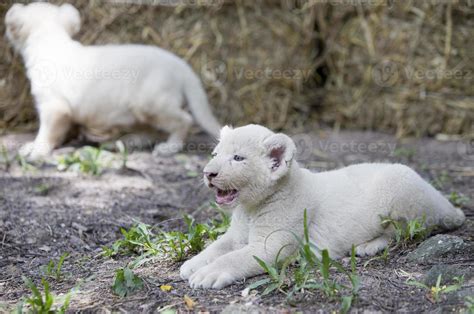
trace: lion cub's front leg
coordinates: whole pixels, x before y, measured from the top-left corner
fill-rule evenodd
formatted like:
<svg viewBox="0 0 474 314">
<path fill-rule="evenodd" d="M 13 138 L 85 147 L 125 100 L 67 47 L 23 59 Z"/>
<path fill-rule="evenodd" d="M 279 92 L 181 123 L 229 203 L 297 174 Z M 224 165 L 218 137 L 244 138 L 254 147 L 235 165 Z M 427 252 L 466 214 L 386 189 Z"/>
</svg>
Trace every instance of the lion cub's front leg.
<svg viewBox="0 0 474 314">
<path fill-rule="evenodd" d="M 234 249 L 234 240 L 232 234 L 227 233 L 207 247 L 206 249 L 183 264 L 180 269 L 180 274 L 181 278 L 185 279 L 189 279 L 190 276 L 203 267 L 211 263 L 220 256 L 225 254 Z"/>
<path fill-rule="evenodd" d="M 220 238 L 211 244 L 203 251 L 183 264 L 180 269 L 180 276 L 184 279 L 188 279 L 198 270 L 213 262 L 218 258 L 230 252 L 241 248 L 246 245 L 248 232 L 248 227 L 247 227 L 244 219 L 235 213 L 232 218 L 231 224 L 227 232 Z"/>
<path fill-rule="evenodd" d="M 20 150 L 19 154 L 30 160 L 35 161 L 50 154 L 54 148 L 61 144 L 61 143 L 65 138 L 71 125 L 71 114 L 67 105 L 59 101 L 59 102 L 37 107 L 39 108 L 40 128 L 34 142 L 25 144 Z"/>
<path fill-rule="evenodd" d="M 255 236 L 251 237 L 249 244 L 241 248 L 228 253 L 218 258 L 214 262 L 202 267 L 189 277 L 189 283 L 192 288 L 207 288 L 220 289 L 231 284 L 236 281 L 263 273 L 262 269 L 256 261 L 254 257 L 258 257 L 268 263 L 273 263 L 280 250 L 281 250 L 279 257 L 283 259 L 294 252 L 296 239 L 291 233 L 283 231 L 281 232 L 273 232 L 271 230 L 267 232 L 262 232 L 260 236 Z"/>
</svg>

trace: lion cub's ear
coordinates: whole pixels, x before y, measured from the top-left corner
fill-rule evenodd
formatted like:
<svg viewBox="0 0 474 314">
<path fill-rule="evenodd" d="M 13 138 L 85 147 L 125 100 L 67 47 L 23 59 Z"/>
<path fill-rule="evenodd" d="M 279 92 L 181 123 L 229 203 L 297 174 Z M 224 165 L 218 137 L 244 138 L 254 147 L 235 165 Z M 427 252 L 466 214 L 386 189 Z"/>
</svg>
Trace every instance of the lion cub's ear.
<svg viewBox="0 0 474 314">
<path fill-rule="evenodd" d="M 231 126 L 225 125 L 227 126 L 222 127 L 220 131 L 219 140 L 221 140 L 233 130 L 232 126 Z"/>
<path fill-rule="evenodd" d="M 268 152 L 268 156 L 270 160 L 270 167 L 272 174 L 272 179 L 276 180 L 285 175 L 288 171 L 296 151 L 296 147 L 292 139 L 286 135 L 281 133 L 273 135 L 266 139 L 265 138 L 264 144 Z"/>
<path fill-rule="evenodd" d="M 79 32 L 81 25 L 81 19 L 79 11 L 72 5 L 67 3 L 62 5 L 59 8 L 59 14 L 61 22 L 70 36 L 73 36 Z"/>
<path fill-rule="evenodd" d="M 22 9 L 23 11 L 24 5 L 22 4 L 14 4 L 8 11 L 5 17 L 5 23 L 12 39 L 18 40 L 25 35 L 23 31 L 24 24 L 22 19 L 24 15 Z"/>
</svg>

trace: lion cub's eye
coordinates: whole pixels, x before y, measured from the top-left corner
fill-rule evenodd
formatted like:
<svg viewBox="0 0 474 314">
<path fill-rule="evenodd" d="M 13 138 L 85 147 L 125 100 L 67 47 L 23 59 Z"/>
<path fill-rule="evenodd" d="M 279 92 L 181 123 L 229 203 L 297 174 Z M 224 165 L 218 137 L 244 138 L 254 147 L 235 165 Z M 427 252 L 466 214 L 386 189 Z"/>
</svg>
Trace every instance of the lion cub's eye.
<svg viewBox="0 0 474 314">
<path fill-rule="evenodd" d="M 243 161 L 245 158 L 241 156 L 237 155 L 234 155 L 233 158 L 234 161 Z"/>
</svg>

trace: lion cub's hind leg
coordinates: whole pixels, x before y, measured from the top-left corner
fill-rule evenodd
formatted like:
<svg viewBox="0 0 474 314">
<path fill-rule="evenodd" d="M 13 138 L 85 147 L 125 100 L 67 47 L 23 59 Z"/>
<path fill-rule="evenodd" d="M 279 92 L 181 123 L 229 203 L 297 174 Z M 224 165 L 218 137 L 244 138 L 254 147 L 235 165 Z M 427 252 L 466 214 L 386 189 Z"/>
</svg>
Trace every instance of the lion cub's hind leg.
<svg viewBox="0 0 474 314">
<path fill-rule="evenodd" d="M 365 256 L 372 256 L 376 254 L 387 247 L 390 243 L 391 237 L 387 235 L 383 235 L 367 242 L 357 245 L 355 249 L 357 255 L 362 257 Z"/>
<path fill-rule="evenodd" d="M 186 136 L 193 120 L 190 114 L 179 108 L 170 108 L 159 117 L 155 118 L 157 122 L 157 127 L 169 133 L 169 136 L 166 142 L 158 144 L 154 147 L 153 155 L 158 156 L 170 156 L 181 151 L 183 149 Z"/>
</svg>

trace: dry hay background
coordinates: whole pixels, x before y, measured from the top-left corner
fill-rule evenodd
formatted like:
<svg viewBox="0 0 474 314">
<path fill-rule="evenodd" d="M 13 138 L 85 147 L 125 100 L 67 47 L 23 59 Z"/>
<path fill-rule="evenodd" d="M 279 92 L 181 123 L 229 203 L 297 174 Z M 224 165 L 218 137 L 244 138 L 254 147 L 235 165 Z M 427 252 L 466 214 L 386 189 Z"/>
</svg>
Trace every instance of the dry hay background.
<svg viewBox="0 0 474 314">
<path fill-rule="evenodd" d="M 251 122 L 264 124 L 275 129 L 300 129 L 305 126 L 315 128 L 322 123 L 335 127 L 389 130 L 400 136 L 414 135 L 461 134 L 470 136 L 474 133 L 474 2 L 470 0 L 312 0 L 262 0 L 250 1 L 202 0 L 79 0 L 70 2 L 80 9 L 84 26 L 76 38 L 85 44 L 128 43 L 154 44 L 172 51 L 187 60 L 202 78 L 215 113 L 222 122 L 238 125 Z M 36 128 L 36 118 L 21 60 L 2 38 L 0 47 L 0 128 L 5 130 Z M 11 3 L 0 3 L 0 32 L 4 33 L 3 18 Z"/>
</svg>

